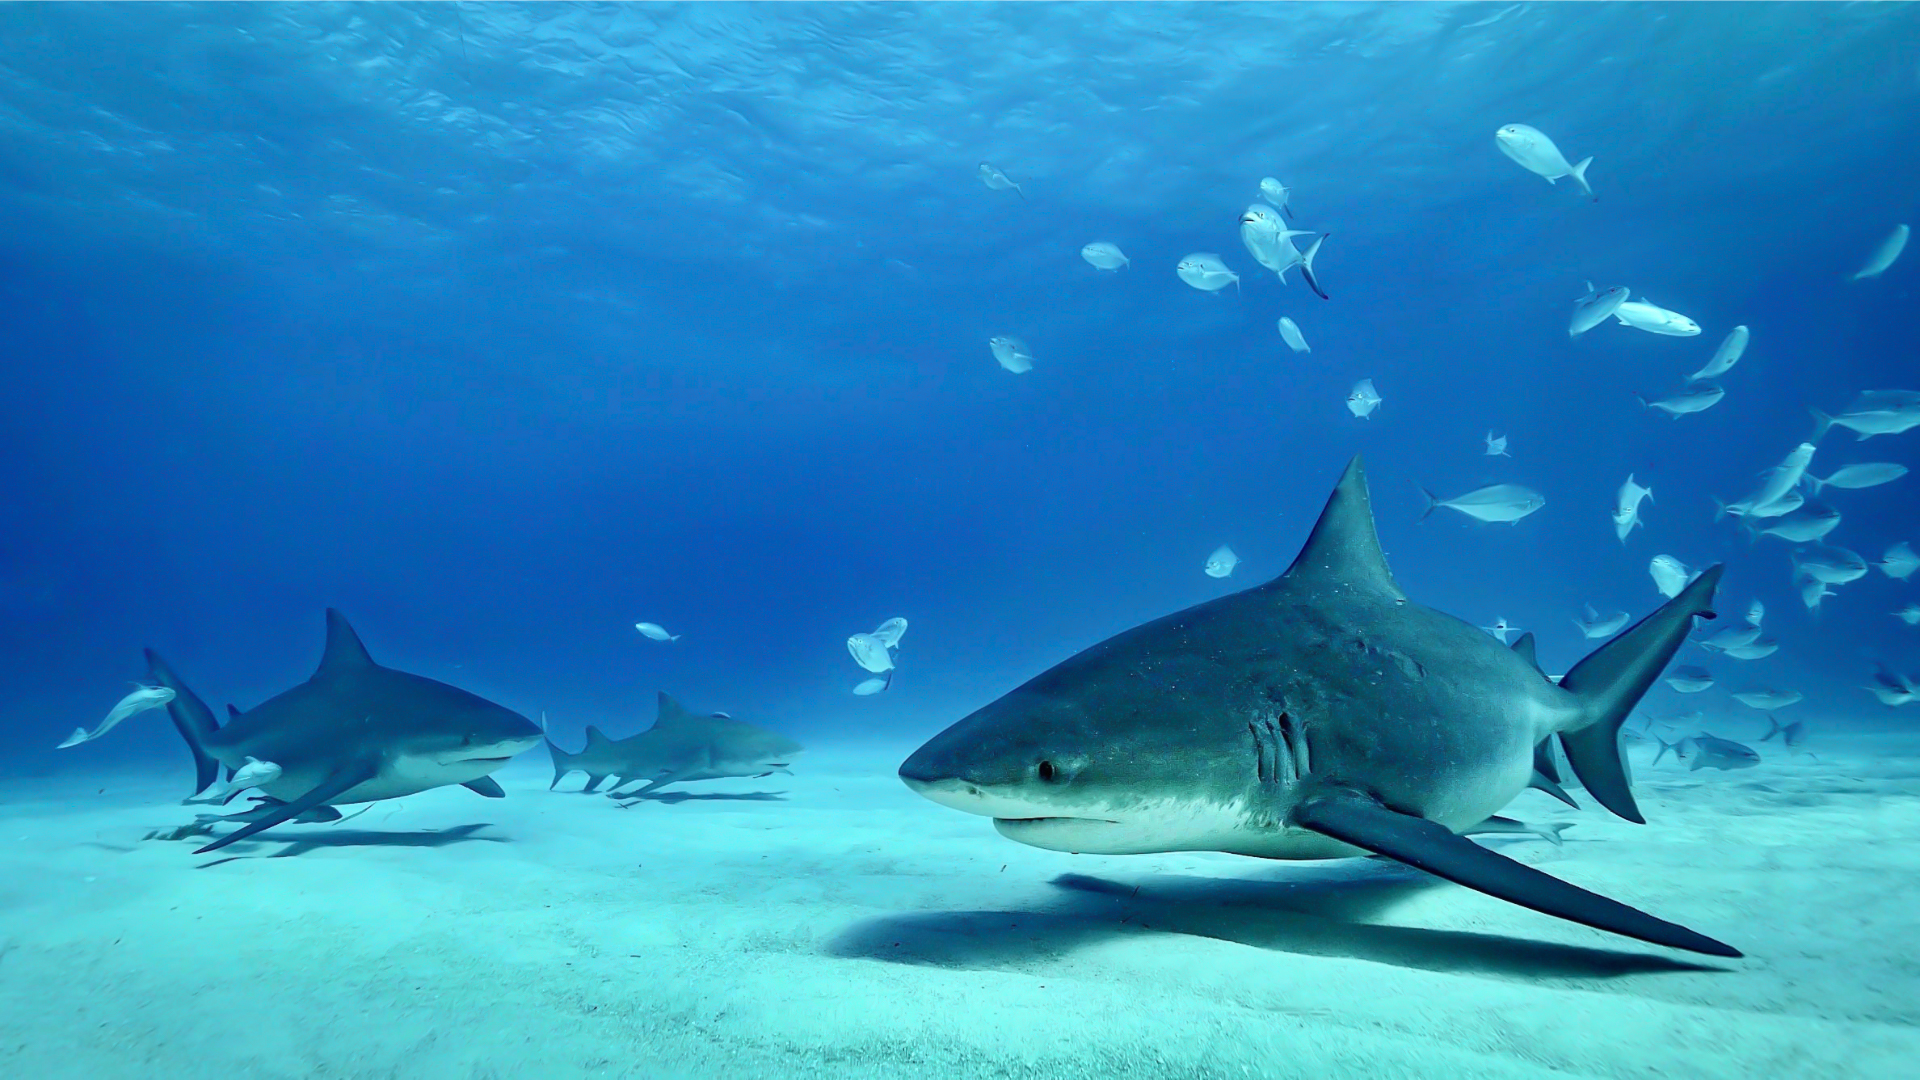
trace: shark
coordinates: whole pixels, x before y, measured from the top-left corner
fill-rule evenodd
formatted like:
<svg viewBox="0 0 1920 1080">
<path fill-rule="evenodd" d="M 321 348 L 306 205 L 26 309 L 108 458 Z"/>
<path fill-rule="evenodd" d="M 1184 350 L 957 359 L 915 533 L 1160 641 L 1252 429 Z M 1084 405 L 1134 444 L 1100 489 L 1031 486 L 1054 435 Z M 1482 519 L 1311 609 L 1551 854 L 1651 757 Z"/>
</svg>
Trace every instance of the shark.
<svg viewBox="0 0 1920 1080">
<path fill-rule="evenodd" d="M 193 754 L 197 773 L 196 792 L 205 791 L 225 765 L 229 776 L 255 758 L 280 764 L 281 775 L 260 785 L 267 803 L 234 818 L 248 824 L 198 849 L 195 854 L 213 851 L 292 820 L 338 820 L 331 807 L 392 799 L 442 786 L 460 785 L 491 799 L 505 794 L 490 774 L 543 739 L 540 729 L 526 717 L 462 689 L 377 664 L 343 615 L 327 609 L 325 646 L 320 664 L 308 680 L 245 712 L 228 705 L 229 722 L 221 727 L 208 707 L 155 651 L 145 651 L 153 684 L 174 691 L 167 712 Z"/>
<path fill-rule="evenodd" d="M 687 781 L 788 773 L 791 760 L 803 751 L 801 745 L 774 732 L 734 719 L 724 712 L 701 716 L 689 712 L 680 702 L 664 691 L 658 693 L 657 718 L 652 728 L 621 740 L 610 739 L 594 725 L 586 729 L 587 743 L 578 754 L 569 754 L 548 740 L 555 771 L 550 790 L 574 770 L 588 773 L 584 791 L 593 791 L 608 777 L 618 778 L 607 794 L 620 798 L 642 797 L 666 785 Z M 622 786 L 646 781 L 639 789 L 621 790 Z"/>
<path fill-rule="evenodd" d="M 1553 681 L 1531 660 L 1532 642 L 1508 649 L 1472 624 L 1411 601 L 1392 576 L 1378 540 L 1362 460 L 1353 457 L 1293 564 L 1275 580 L 1144 623 L 1083 650 L 951 725 L 913 752 L 897 769 L 906 786 L 935 803 L 992 819 L 1001 836 L 1036 847 L 1071 853 L 1112 854 L 1214 851 L 1271 859 L 1314 860 L 1377 854 L 1542 913 L 1650 943 L 1726 958 L 1742 954 L 1726 943 L 1566 882 L 1466 839 L 1555 762 L 1551 738 L 1590 797 L 1624 820 L 1643 824 L 1620 751 L 1619 728 L 1710 606 L 1723 567 L 1712 566 L 1665 604 Z"/>
</svg>

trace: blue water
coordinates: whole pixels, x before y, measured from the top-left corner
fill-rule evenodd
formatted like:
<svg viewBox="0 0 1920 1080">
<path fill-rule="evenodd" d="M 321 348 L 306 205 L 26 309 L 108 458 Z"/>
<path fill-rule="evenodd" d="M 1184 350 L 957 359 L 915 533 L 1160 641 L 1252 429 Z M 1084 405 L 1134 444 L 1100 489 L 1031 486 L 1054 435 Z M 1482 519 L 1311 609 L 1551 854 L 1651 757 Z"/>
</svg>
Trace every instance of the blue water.
<svg viewBox="0 0 1920 1080">
<path fill-rule="evenodd" d="M 344 609 L 380 661 L 454 682 L 573 733 L 644 726 L 656 689 L 806 738 L 916 741 L 1108 633 L 1279 573 L 1350 455 L 1367 455 L 1384 544 L 1410 595 L 1474 622 L 1536 629 L 1550 672 L 1586 652 L 1571 620 L 1584 602 L 1641 616 L 1660 601 L 1645 570 L 1654 553 L 1729 565 L 1722 608 L 1764 600 L 1776 657 L 1710 663 L 1729 685 L 1802 689 L 1811 726 L 1911 725 L 1860 690 L 1876 660 L 1920 670 L 1920 634 L 1888 616 L 1916 595 L 1876 570 L 1807 614 L 1781 541 L 1752 545 L 1712 516 L 1711 497 L 1738 498 L 1812 428 L 1807 407 L 1842 408 L 1858 391 L 1920 385 L 1912 327 L 1919 267 L 1911 253 L 1877 281 L 1847 280 L 1894 224 L 1919 218 L 1920 16 L 1911 5 L 95 5 L 0 8 L 0 477 L 0 720 L 11 770 L 85 769 L 119 758 L 190 776 L 176 736 L 154 713 L 56 758 L 54 742 L 105 714 L 155 646 L 212 702 L 249 706 L 305 676 L 319 655 L 323 607 Z M 1330 302 L 1260 271 L 1238 241 L 1236 219 L 1269 174 L 1289 184 L 1298 226 L 1331 233 L 1316 265 Z M 1845 519 L 1831 539 L 1869 558 L 1920 533 L 1913 479 L 1829 496 Z M 1585 280 L 1626 285 L 1704 326 L 1689 340 L 1605 325 L 1570 343 L 1565 320 Z M 1754 338 L 1714 409 L 1669 423 L 1632 398 L 1676 391 L 1736 323 Z M 1496 151 L 1493 130 L 1512 121 L 1541 127 L 1590 168 L 1597 204 L 1528 173 Z M 1521 482 L 1547 495 L 1546 509 L 1512 527 L 1421 514 L 1420 484 L 1447 496 L 1489 482 Z M 896 614 L 910 620 L 893 689 L 861 699 L 844 639 Z M 1814 472 L 1855 460 L 1920 464 L 1920 432 L 1854 442 L 1841 430 L 1823 440 Z M 1244 287 L 1209 296 L 1180 282 L 1173 263 L 1195 250 L 1221 253 Z M 1644 528 L 1621 545 L 1607 514 L 1628 472 L 1655 490 Z M 1765 724 L 1721 688 L 1687 702 L 1752 738 Z M 1003 372 L 986 347 L 996 333 L 1032 344 L 1032 372 Z M 1089 240 L 1118 242 L 1133 265 L 1102 274 L 1077 256 Z M 1372 377 L 1385 403 L 1364 422 L 1343 407 L 1355 380 Z M 1221 542 L 1245 560 L 1226 582 L 1200 572 Z M 1314 351 L 1292 355 L 1274 330 L 1283 313 L 1300 322 Z M 978 182 L 982 159 L 1020 181 L 1025 198 Z M 1510 436 L 1512 459 L 1481 455 L 1488 428 Z M 684 635 L 662 645 L 633 631 L 643 619 Z"/>
</svg>

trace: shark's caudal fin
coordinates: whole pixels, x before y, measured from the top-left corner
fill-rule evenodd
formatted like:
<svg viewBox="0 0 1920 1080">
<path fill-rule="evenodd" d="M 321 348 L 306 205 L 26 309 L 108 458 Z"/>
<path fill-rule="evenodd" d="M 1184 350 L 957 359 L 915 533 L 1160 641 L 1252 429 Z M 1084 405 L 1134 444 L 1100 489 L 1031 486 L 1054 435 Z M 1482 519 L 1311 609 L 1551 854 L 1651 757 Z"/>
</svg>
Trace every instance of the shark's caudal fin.
<svg viewBox="0 0 1920 1080">
<path fill-rule="evenodd" d="M 165 661 L 149 648 L 145 653 L 152 683 L 173 690 L 175 697 L 166 705 L 169 717 L 186 742 L 194 758 L 196 770 L 195 794 L 204 791 L 219 779 L 220 765 L 206 750 L 205 741 L 219 730 L 213 714 L 203 701 L 189 689 Z"/>
<path fill-rule="evenodd" d="M 1560 687 L 1578 696 L 1587 720 L 1577 728 L 1559 732 L 1571 768 L 1589 793 L 1615 815 L 1636 823 L 1644 823 L 1631 792 L 1620 754 L 1618 733 L 1622 724 L 1686 640 L 1696 616 L 1712 618 L 1711 601 L 1725 567 L 1717 564 L 1703 573 L 1665 605 L 1576 664 L 1561 680 Z"/>
<path fill-rule="evenodd" d="M 589 780 L 585 790 L 591 790 L 604 776 L 595 776 L 577 761 L 599 747 L 603 747 L 611 741 L 594 724 L 586 727 L 586 746 L 577 754 L 571 754 L 562 750 L 548 738 L 546 742 L 553 762 L 554 774 L 550 787 L 552 791 L 568 773 L 576 770 L 589 772 Z"/>
</svg>

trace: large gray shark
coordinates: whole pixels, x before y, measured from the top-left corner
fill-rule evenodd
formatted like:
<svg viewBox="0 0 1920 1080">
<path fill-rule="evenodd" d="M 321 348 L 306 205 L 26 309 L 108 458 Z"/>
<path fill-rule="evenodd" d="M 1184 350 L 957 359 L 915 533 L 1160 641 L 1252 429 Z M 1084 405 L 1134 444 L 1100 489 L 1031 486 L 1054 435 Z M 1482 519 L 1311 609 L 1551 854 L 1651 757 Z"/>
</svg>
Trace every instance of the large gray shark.
<svg viewBox="0 0 1920 1080">
<path fill-rule="evenodd" d="M 205 790 L 225 764 L 230 774 L 253 758 L 280 764 L 281 774 L 260 788 L 277 803 L 244 827 L 197 850 L 196 854 L 218 849 L 292 819 L 325 820 L 318 808 L 390 799 L 456 783 L 489 798 L 505 794 L 489 776 L 513 756 L 540 743 L 541 729 L 521 715 L 453 686 L 377 665 L 342 615 L 328 608 L 325 652 L 313 677 L 244 713 L 229 706 L 230 723 L 220 728 L 208 708 L 155 652 L 147 650 L 153 683 L 175 690 L 167 712 L 193 752 L 198 773 L 196 790 Z"/>
<path fill-rule="evenodd" d="M 786 737 L 720 713 L 697 717 L 664 691 L 659 693 L 657 719 L 653 728 L 622 740 L 610 740 L 595 727 L 587 728 L 587 745 L 579 754 L 567 754 L 549 741 L 555 773 L 550 789 L 571 771 L 584 771 L 589 775 L 585 791 L 590 791 L 608 776 L 620 778 L 607 794 L 622 798 L 640 797 L 667 785 L 687 781 L 736 777 L 757 777 L 783 771 L 804 748 Z M 621 791 L 622 786 L 647 781 L 643 787 Z"/>
<path fill-rule="evenodd" d="M 1552 682 L 1534 664 L 1476 627 L 1408 600 L 1389 571 L 1377 539 L 1361 462 L 1353 459 L 1299 555 L 1282 577 L 1138 626 L 1077 654 L 953 725 L 914 752 L 898 770 L 908 786 L 937 803 L 992 818 L 1002 835 L 1036 847 L 1078 853 L 1121 854 L 1200 850 L 1278 859 L 1325 859 L 1376 853 L 1540 912 L 1658 944 L 1720 956 L 1741 955 L 1725 944 L 1549 876 L 1457 835 L 1490 819 L 1531 782 L 1542 742 L 1557 735 L 1569 763 L 1590 794 L 1619 817 L 1643 823 L 1623 769 L 1616 733 L 1684 640 L 1696 616 L 1706 616 L 1722 568 L 1710 568 L 1670 602 Z"/>
</svg>

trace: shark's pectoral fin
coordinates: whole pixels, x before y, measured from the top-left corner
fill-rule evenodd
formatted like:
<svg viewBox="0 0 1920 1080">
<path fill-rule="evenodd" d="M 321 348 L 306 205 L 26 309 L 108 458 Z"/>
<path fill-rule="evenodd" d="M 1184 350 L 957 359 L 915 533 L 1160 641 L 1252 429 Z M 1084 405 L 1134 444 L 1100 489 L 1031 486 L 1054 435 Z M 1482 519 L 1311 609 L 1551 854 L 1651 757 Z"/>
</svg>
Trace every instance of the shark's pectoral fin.
<svg viewBox="0 0 1920 1080">
<path fill-rule="evenodd" d="M 1528 787 L 1544 792 L 1573 808 L 1579 809 L 1579 804 L 1556 782 L 1545 775 L 1541 771 L 1535 770 Z"/>
<path fill-rule="evenodd" d="M 377 775 L 377 764 L 370 759 L 348 763 L 332 773 L 315 787 L 297 799 L 280 805 L 245 827 L 196 850 L 194 854 L 201 854 L 217 850 L 238 841 L 258 834 L 277 825 L 293 820 L 328 803 Z"/>
<path fill-rule="evenodd" d="M 483 777 L 460 785 L 483 797 L 492 798 L 505 798 L 505 793 L 502 787 L 490 777 Z"/>
<path fill-rule="evenodd" d="M 641 787 L 625 793 L 621 797 L 643 797 L 653 790 L 678 782 L 700 770 L 706 764 L 702 758 L 697 758 L 676 768 L 664 771 Z"/>
<path fill-rule="evenodd" d="M 1716 956 L 1739 957 L 1742 953 L 1728 945 L 1558 879 L 1474 843 L 1429 820 L 1393 811 L 1369 796 L 1351 790 L 1335 789 L 1304 799 L 1290 815 L 1293 824 L 1388 857 L 1443 878 L 1539 912 L 1648 942 Z"/>
</svg>

